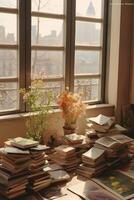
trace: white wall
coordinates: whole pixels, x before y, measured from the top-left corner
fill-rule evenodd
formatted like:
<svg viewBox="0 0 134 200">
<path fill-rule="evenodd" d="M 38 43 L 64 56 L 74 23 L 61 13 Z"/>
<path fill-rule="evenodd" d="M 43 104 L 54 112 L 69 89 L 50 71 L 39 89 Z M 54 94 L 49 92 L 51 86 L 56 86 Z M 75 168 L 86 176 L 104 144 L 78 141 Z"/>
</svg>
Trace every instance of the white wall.
<svg viewBox="0 0 134 200">
<path fill-rule="evenodd" d="M 117 100 L 118 82 L 118 75 L 119 57 L 119 51 L 120 33 L 120 26 L 121 8 L 121 0 L 113 0 L 111 4 L 110 3 L 111 15 L 109 22 L 111 25 L 109 23 L 109 43 L 110 47 L 108 47 L 109 49 L 109 54 L 107 62 L 107 75 L 106 90 L 107 94 L 106 95 L 107 102 L 116 106 L 117 104 Z"/>
</svg>

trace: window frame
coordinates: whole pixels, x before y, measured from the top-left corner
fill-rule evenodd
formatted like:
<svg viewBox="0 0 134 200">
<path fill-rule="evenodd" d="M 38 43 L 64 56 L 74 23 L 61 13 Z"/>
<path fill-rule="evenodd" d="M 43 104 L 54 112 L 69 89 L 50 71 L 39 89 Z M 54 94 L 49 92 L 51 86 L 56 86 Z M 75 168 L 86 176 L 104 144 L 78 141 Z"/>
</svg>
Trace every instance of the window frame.
<svg viewBox="0 0 134 200">
<path fill-rule="evenodd" d="M 65 83 L 65 87 L 69 87 L 69 90 L 73 92 L 74 90 L 74 84 L 75 76 L 74 72 L 75 64 L 75 50 L 102 50 L 101 84 L 101 100 L 92 102 L 87 101 L 86 103 L 91 104 L 89 105 L 96 104 L 105 103 L 105 91 L 106 69 L 107 45 L 108 20 L 108 8 L 109 4 L 108 0 L 104 0 L 104 14 L 103 19 L 84 17 L 80 17 L 75 15 L 76 11 L 76 0 L 65 0 L 65 14 L 55 14 L 45 13 L 33 11 L 31 13 L 31 0 L 18 0 L 18 8 L 4 8 L 0 7 L 0 13 L 13 13 L 18 14 L 18 23 L 19 21 L 18 27 L 19 31 L 18 32 L 18 45 L 10 45 L 6 44 L 0 45 L 0 49 L 8 48 L 11 49 L 18 49 L 19 59 L 19 81 L 17 77 L 11 78 L 0 78 L 0 82 L 5 81 L 12 82 L 18 80 L 19 82 L 19 88 L 24 88 L 28 89 L 31 84 L 31 50 L 64 50 L 65 56 L 65 74 L 63 78 Z M 65 21 L 66 31 L 65 36 L 66 34 L 65 41 L 65 48 L 60 46 L 56 47 L 40 46 L 35 45 L 31 46 L 31 22 L 32 16 L 41 17 L 64 19 Z M 103 22 L 103 35 L 102 39 L 103 39 L 102 47 L 96 47 L 77 45 L 75 47 L 75 26 L 76 20 L 92 22 Z M 20 109 L 12 111 L 8 111 L 0 112 L 0 115 L 3 115 L 28 112 L 26 106 L 23 102 L 21 95 L 19 105 L 20 105 Z M 93 74 L 92 77 L 99 77 L 100 75 Z M 59 80 L 63 79 L 60 76 L 59 78 L 54 78 Z M 82 76 L 88 76 L 86 75 L 79 75 Z"/>
</svg>

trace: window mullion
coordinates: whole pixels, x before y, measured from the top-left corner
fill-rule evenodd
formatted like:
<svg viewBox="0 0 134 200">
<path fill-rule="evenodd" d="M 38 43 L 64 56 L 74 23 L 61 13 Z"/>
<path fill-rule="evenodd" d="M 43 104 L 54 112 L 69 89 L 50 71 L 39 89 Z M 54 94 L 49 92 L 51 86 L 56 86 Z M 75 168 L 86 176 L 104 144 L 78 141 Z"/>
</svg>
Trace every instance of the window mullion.
<svg viewBox="0 0 134 200">
<path fill-rule="evenodd" d="M 71 0 L 67 0 L 67 9 L 66 26 L 66 62 L 65 79 L 65 86 L 70 88 L 68 89 L 71 91 L 75 90 L 74 89 L 74 61 L 75 45 L 75 3 L 77 2 Z"/>
<path fill-rule="evenodd" d="M 25 88 L 26 77 L 25 76 L 26 72 L 25 65 L 26 60 L 25 51 L 25 44 L 26 36 L 25 21 L 25 17 L 26 1 L 24 0 L 20 0 L 19 3 L 19 88 Z M 25 105 L 24 105 L 22 97 L 20 97 L 20 111 L 23 112 L 25 111 Z"/>
<path fill-rule="evenodd" d="M 25 73 L 26 79 L 26 83 L 25 87 L 28 89 L 31 84 L 31 0 L 27 0 L 29 1 L 26 0 L 26 14 L 25 17 L 26 17 L 25 21 L 26 25 L 25 23 L 26 34 L 26 38 L 25 42 L 26 46 L 25 53 L 26 61 L 25 65 L 26 69 L 26 75 Z"/>
<path fill-rule="evenodd" d="M 105 100 L 105 91 L 106 87 L 105 89 L 106 73 L 106 69 L 107 53 L 107 42 L 108 26 L 108 13 L 109 1 L 107 0 L 105 0 L 104 5 L 104 16 L 103 31 L 103 42 L 102 57 L 102 70 L 101 74 L 102 74 L 101 78 L 102 82 L 101 87 L 101 100 L 104 104 Z"/>
</svg>

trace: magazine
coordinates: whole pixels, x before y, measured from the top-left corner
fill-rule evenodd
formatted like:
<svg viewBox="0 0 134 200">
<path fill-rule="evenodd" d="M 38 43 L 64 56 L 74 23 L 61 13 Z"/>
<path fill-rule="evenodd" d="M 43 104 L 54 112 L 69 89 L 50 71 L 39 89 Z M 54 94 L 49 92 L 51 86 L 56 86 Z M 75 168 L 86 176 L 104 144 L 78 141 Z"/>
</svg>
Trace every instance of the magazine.
<svg viewBox="0 0 134 200">
<path fill-rule="evenodd" d="M 112 171 L 114 172 L 110 172 L 104 175 L 97 178 L 94 178 L 93 181 L 94 181 L 98 184 L 102 186 L 106 189 L 119 197 L 119 198 L 129 200 L 127 199 L 134 198 L 134 179 L 132 177 L 125 175 L 127 174 L 122 173 L 119 171 Z"/>
</svg>

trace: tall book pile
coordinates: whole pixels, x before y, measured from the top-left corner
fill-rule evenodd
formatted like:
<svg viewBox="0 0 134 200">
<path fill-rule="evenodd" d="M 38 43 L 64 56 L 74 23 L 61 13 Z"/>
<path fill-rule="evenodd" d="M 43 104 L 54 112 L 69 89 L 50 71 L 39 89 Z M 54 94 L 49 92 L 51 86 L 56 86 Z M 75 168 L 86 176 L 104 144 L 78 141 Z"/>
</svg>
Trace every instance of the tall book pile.
<svg viewBox="0 0 134 200">
<path fill-rule="evenodd" d="M 76 169 L 76 166 L 77 168 L 79 161 L 80 163 L 80 159 L 77 156 L 75 150 L 75 148 L 67 145 L 61 145 L 55 148 L 55 154 L 54 152 L 51 156 L 51 159 L 56 163 L 62 166 L 63 166 L 63 168 L 67 171 L 71 171 L 75 169 Z"/>
<path fill-rule="evenodd" d="M 115 119 L 110 117 L 108 117 L 104 115 L 101 114 L 96 117 L 88 118 L 87 119 L 87 130 L 89 130 L 89 132 L 93 132 L 95 136 L 95 133 L 100 139 L 100 137 L 109 136 L 116 135 L 114 134 L 126 133 L 127 131 L 126 129 L 118 124 L 115 124 Z"/>
<path fill-rule="evenodd" d="M 85 177 L 90 178 L 94 176 L 96 176 L 102 172 L 107 168 L 105 157 L 105 150 L 100 149 L 93 147 L 91 149 L 82 155 L 82 161 L 83 163 L 78 166 L 77 170 L 77 174 L 80 175 L 84 176 Z"/>
<path fill-rule="evenodd" d="M 33 148 L 30 149 L 31 161 L 31 162 L 29 166 L 29 170 L 30 174 L 28 178 L 29 180 L 29 187 L 35 191 L 38 191 L 47 187 L 51 184 L 51 179 L 49 174 L 43 170 L 45 163 L 45 158 L 44 160 L 45 153 L 44 153 L 47 148 L 46 146 L 42 145 L 38 145 L 37 147 Z"/>
<path fill-rule="evenodd" d="M 96 141 L 94 146 L 97 148 L 104 150 L 105 150 L 106 154 L 106 159 L 108 167 L 115 167 L 119 165 L 123 162 L 127 162 L 129 158 L 128 155 L 128 148 L 130 141 L 131 143 L 133 139 L 126 136 L 122 134 L 118 134 L 110 137 L 104 137 L 100 138 Z"/>
<path fill-rule="evenodd" d="M 30 188 L 36 191 L 45 188 L 51 183 L 50 175 L 42 170 L 45 164 L 44 154 L 45 150 L 48 150 L 48 147 L 44 145 L 39 145 L 37 141 L 32 140 L 19 137 L 16 138 L 10 140 L 5 142 L 5 147 L 0 149 L 1 158 L 0 173 L 0 193 L 5 196 L 9 199 L 15 198 L 23 195 L 26 193 L 26 189 Z"/>
<path fill-rule="evenodd" d="M 4 147 L 6 148 L 1 148 L 0 151 L 2 156 L 0 168 L 0 192 L 1 194 L 9 199 L 15 198 L 25 194 L 28 183 L 28 169 L 31 158 L 30 156 L 30 152 L 27 150 L 22 150 L 15 147 Z"/>
</svg>

